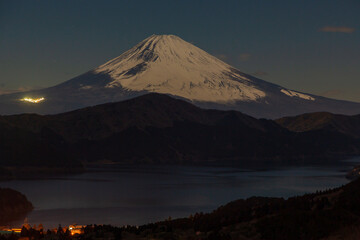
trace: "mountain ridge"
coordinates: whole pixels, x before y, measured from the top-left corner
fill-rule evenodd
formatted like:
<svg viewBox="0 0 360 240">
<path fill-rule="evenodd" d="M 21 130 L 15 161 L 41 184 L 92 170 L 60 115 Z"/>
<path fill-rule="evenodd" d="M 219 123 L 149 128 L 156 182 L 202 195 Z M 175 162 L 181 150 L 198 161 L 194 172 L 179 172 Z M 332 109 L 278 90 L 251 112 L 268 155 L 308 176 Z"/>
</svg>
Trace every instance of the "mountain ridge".
<svg viewBox="0 0 360 240">
<path fill-rule="evenodd" d="M 88 123 L 94 120 L 102 122 L 108 126 L 106 130 L 108 135 L 118 132 L 130 127 L 134 127 L 143 129 L 149 126 L 160 128 L 172 127 L 176 121 L 195 122 L 207 125 L 215 125 L 221 122 L 229 116 L 243 122 L 248 126 L 259 130 L 264 131 L 263 123 L 270 124 L 276 126 L 272 121 L 264 120 L 259 120 L 236 111 L 223 111 L 207 109 L 202 109 L 190 103 L 162 94 L 154 93 L 151 93 L 135 98 L 115 103 L 108 103 L 84 108 L 54 115 L 23 114 L 7 116 L 0 116 L 0 121 L 12 126 L 17 127 L 24 128 L 31 131 L 38 132 L 42 129 L 38 126 L 47 122 L 55 126 L 46 125 L 46 127 L 55 128 L 57 123 L 64 122 L 70 122 L 68 131 L 75 135 L 82 128 L 81 123 L 75 123 L 75 119 L 83 119 L 84 122 Z M 90 136 L 96 127 L 87 127 L 85 130 Z M 108 118 L 114 118 L 110 122 Z"/>
<path fill-rule="evenodd" d="M 276 120 L 277 123 L 293 132 L 321 131 L 327 131 L 338 132 L 350 136 L 357 138 L 360 138 L 360 129 L 359 125 L 360 119 L 360 115 L 347 116 L 325 112 L 321 112 L 317 113 L 310 113 L 292 117 L 287 117 L 281 118 Z"/>
<path fill-rule="evenodd" d="M 303 113 L 325 111 L 347 115 L 360 113 L 360 103 L 351 102 L 331 99 L 288 89 L 246 74 L 189 43 L 174 35 L 153 35 L 139 43 L 121 55 L 81 75 L 55 86 L 44 89 L 29 92 L 0 95 L 0 114 L 7 115 L 23 113 L 55 114 L 109 102 L 115 102 L 133 98 L 142 95 L 153 92 L 165 94 L 188 101 L 202 108 L 239 111 L 257 118 L 269 118 L 274 119 L 286 116 L 295 116 Z M 36 104 L 22 101 L 25 98 L 44 98 L 44 100 Z"/>
<path fill-rule="evenodd" d="M 153 93 L 117 103 L 109 103 L 55 115 L 24 114 L 0 117 L 0 129 L 9 129 L 0 133 L 0 150 L 4 156 L 0 161 L 0 166 L 32 166 L 63 167 L 73 166 L 78 167 L 80 163 L 90 163 L 104 160 L 124 164 L 156 164 L 160 163 L 171 164 L 208 164 L 240 166 L 255 166 L 261 163 L 270 164 L 286 164 L 332 162 L 345 157 L 356 155 L 360 153 L 360 139 L 339 132 L 323 131 L 293 132 L 281 126 L 274 121 L 265 119 L 257 119 L 235 111 L 205 110 L 184 101 L 161 94 Z"/>
</svg>

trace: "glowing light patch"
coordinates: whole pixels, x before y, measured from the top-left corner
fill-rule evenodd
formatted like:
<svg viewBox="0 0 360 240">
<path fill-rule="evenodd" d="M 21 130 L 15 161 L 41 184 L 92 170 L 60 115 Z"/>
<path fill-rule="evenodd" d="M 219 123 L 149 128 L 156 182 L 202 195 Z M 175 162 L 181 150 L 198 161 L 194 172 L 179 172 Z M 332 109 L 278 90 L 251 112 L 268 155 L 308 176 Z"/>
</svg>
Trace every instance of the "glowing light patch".
<svg viewBox="0 0 360 240">
<path fill-rule="evenodd" d="M 19 99 L 22 101 L 33 103 L 39 103 L 45 100 L 45 98 L 43 97 L 35 99 L 31 98 L 27 98 Z"/>
</svg>

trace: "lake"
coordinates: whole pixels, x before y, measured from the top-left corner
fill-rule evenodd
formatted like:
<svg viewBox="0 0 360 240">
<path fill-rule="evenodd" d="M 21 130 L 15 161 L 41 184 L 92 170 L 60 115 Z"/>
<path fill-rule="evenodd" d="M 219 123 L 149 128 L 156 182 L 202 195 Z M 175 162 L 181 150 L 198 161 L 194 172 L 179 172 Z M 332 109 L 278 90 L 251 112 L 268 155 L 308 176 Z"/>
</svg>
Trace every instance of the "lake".
<svg viewBox="0 0 360 240">
<path fill-rule="evenodd" d="M 71 224 L 110 224 L 118 226 L 127 225 L 138 225 L 161 220 L 168 218 L 186 217 L 197 212 L 208 212 L 222 205 L 234 200 L 253 196 L 286 197 L 294 196 L 340 186 L 349 182 L 344 176 L 360 159 L 353 159 L 334 166 L 303 166 L 280 168 L 263 171 L 224 167 L 165 166 L 114 166 L 101 169 L 91 169 L 87 172 L 82 174 L 47 179 L 27 180 L 20 180 L 0 182 L 0 187 L 9 187 L 24 193 L 35 206 L 35 210 L 28 215 L 26 220 L 31 224 L 37 224 L 41 223 L 47 228 L 55 228 L 60 224 L 64 226 Z M 14 226 L 22 225 L 23 221 L 14 223 Z"/>
</svg>

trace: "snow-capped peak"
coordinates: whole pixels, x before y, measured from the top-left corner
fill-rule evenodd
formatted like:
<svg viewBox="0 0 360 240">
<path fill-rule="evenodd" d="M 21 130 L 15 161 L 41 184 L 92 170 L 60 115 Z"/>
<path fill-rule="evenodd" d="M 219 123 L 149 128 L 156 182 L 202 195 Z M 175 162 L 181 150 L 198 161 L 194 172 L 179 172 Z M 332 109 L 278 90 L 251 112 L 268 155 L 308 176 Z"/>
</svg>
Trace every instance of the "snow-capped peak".
<svg viewBox="0 0 360 240">
<path fill-rule="evenodd" d="M 5 95 L 0 95 L 0 114 L 14 114 L 28 112 L 46 114 L 53 114 L 104 103 L 127 100 L 151 92 L 164 93 L 190 101 L 198 107 L 210 109 L 235 110 L 257 117 L 266 118 L 276 118 L 300 114 L 308 112 L 324 111 L 350 115 L 358 114 L 360 110 L 360 104 L 330 99 L 285 88 L 243 73 L 195 46 L 173 35 L 153 35 L 138 44 L 120 56 L 92 70 L 53 87 L 22 93 L 16 93 Z M 27 101 L 21 101 L 26 98 L 35 100 L 44 99 L 36 104 L 32 104 Z"/>
<path fill-rule="evenodd" d="M 95 69 L 95 72 L 109 74 L 112 79 L 105 87 L 110 88 L 121 87 L 129 90 L 138 91 L 146 91 L 170 94 L 186 98 L 191 100 L 211 102 L 248 101 L 255 101 L 265 97 L 266 93 L 258 87 L 254 81 L 249 79 L 243 74 L 229 65 L 191 44 L 174 35 L 152 35 L 118 57 L 106 63 Z"/>
</svg>

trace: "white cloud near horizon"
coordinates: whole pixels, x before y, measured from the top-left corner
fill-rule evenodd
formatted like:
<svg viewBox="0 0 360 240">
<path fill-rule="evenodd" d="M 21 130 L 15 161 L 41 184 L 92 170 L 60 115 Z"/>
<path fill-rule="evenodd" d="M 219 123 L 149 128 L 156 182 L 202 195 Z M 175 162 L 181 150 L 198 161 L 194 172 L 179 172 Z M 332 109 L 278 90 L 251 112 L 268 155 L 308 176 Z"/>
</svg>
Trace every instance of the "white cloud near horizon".
<svg viewBox="0 0 360 240">
<path fill-rule="evenodd" d="M 268 76 L 269 75 L 268 72 L 262 71 L 258 71 L 254 72 L 251 74 L 259 77 Z"/>
<path fill-rule="evenodd" d="M 214 56 L 223 61 L 226 61 L 228 58 L 229 57 L 225 54 L 215 54 Z"/>
<path fill-rule="evenodd" d="M 338 97 L 344 95 L 344 91 L 340 89 L 330 89 L 332 90 L 328 90 L 319 94 L 320 95 L 326 97 L 335 98 L 333 97 Z"/>
<path fill-rule="evenodd" d="M 355 32 L 355 28 L 342 26 L 326 26 L 324 27 L 319 29 L 319 31 L 324 32 L 341 33 L 347 33 L 349 34 Z"/>
<path fill-rule="evenodd" d="M 247 53 L 243 53 L 239 55 L 238 56 L 238 60 L 242 61 L 245 62 L 243 61 L 248 61 L 250 59 L 251 55 L 252 54 Z"/>
<path fill-rule="evenodd" d="M 12 89 L 2 88 L 0 86 L 0 95 L 7 94 L 15 93 L 19 92 L 23 92 L 33 90 L 32 88 L 22 87 L 20 87 L 16 89 Z"/>
</svg>

